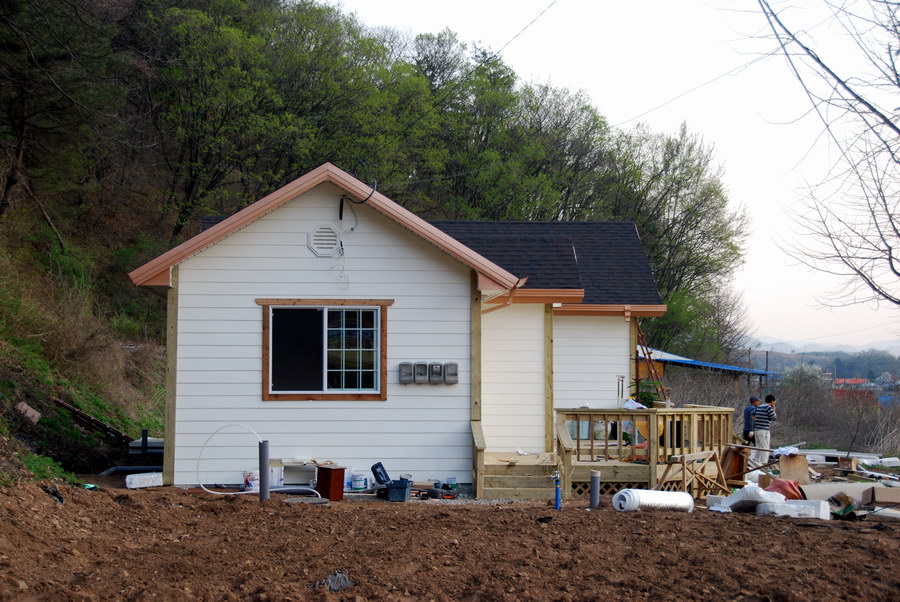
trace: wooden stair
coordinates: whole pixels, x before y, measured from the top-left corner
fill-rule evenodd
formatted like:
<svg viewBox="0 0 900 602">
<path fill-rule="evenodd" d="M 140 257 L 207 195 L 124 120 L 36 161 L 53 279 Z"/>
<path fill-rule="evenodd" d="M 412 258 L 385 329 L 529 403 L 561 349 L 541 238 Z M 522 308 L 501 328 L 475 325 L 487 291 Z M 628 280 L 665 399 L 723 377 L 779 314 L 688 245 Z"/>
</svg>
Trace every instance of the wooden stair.
<svg viewBox="0 0 900 602">
<path fill-rule="evenodd" d="M 484 466 L 484 489 L 483 498 L 490 499 L 542 500 L 551 501 L 555 500 L 555 482 L 550 475 L 557 470 L 556 466 L 551 464 L 527 464 L 509 463 L 507 464 L 490 464 Z"/>
</svg>

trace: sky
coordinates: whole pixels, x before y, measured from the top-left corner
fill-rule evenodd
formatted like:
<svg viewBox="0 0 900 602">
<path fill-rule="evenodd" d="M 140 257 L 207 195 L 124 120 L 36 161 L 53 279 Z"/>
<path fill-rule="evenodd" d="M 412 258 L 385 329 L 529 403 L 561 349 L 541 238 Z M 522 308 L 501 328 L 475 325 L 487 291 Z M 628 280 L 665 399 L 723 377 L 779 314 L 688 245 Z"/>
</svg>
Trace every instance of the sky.
<svg viewBox="0 0 900 602">
<path fill-rule="evenodd" d="M 865 344 L 877 341 L 900 339 L 900 313 L 887 305 L 827 308 L 819 301 L 838 286 L 837 280 L 790 260 L 781 248 L 799 235 L 786 211 L 798 207 L 805 186 L 819 182 L 831 159 L 821 138 L 822 125 L 809 112 L 808 102 L 781 55 L 760 58 L 775 48 L 775 42 L 764 38 L 766 24 L 755 0 L 634 0 L 629 2 L 601 0 L 345 0 L 331 3 L 355 14 L 366 27 L 389 26 L 410 34 L 435 33 L 449 27 L 461 41 L 494 51 L 526 82 L 546 83 L 556 87 L 585 91 L 612 126 L 628 129 L 643 121 L 657 133 L 674 134 L 682 123 L 712 148 L 733 208 L 744 207 L 751 217 L 745 264 L 735 276 L 734 287 L 743 295 L 750 333 L 757 338 L 772 337 L 798 345 Z"/>
</svg>

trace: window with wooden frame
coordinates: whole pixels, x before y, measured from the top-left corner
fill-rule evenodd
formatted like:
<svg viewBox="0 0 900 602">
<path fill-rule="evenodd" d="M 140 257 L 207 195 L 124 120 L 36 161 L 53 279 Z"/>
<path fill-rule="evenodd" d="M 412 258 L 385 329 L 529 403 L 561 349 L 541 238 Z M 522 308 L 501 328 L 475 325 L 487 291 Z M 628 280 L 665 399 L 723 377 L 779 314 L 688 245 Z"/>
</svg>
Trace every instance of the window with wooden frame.
<svg viewBox="0 0 900 602">
<path fill-rule="evenodd" d="M 256 299 L 263 308 L 263 400 L 383 400 L 387 398 L 386 379 L 387 307 L 393 304 L 391 300 Z"/>
</svg>

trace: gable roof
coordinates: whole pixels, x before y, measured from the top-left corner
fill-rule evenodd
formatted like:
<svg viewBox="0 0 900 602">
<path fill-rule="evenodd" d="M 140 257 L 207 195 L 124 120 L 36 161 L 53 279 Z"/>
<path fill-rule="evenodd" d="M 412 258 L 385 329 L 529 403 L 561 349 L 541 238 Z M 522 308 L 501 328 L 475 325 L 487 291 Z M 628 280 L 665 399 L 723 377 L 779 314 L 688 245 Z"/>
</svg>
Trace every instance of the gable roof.
<svg viewBox="0 0 900 602">
<path fill-rule="evenodd" d="M 562 306 L 582 313 L 607 308 L 631 306 L 635 311 L 634 315 L 661 315 L 665 311 L 635 226 L 632 222 L 574 222 L 476 221 L 435 220 L 430 223 L 508 270 L 528 278 L 521 292 L 527 292 L 529 288 L 584 288 L 582 304 Z"/>
<path fill-rule="evenodd" d="M 476 271 L 479 277 L 479 290 L 512 290 L 521 285 L 520 278 L 465 245 L 389 199 L 381 193 L 330 163 L 326 163 L 209 228 L 131 272 L 129 276 L 134 283 L 160 293 L 171 286 L 171 272 L 173 267 L 320 184 L 328 182 L 334 184 L 356 200 L 361 201 Z"/>
</svg>

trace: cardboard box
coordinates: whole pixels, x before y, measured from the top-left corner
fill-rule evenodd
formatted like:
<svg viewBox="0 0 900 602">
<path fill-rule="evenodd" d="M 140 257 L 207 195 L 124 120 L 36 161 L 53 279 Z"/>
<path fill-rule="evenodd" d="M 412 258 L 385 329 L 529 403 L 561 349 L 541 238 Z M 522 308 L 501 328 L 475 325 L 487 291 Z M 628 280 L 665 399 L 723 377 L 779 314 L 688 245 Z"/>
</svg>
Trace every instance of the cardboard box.
<svg viewBox="0 0 900 602">
<path fill-rule="evenodd" d="M 888 507 L 900 505 L 900 488 L 896 487 L 873 486 L 865 490 L 860 497 L 859 505 L 864 506 L 883 506 Z"/>
</svg>

